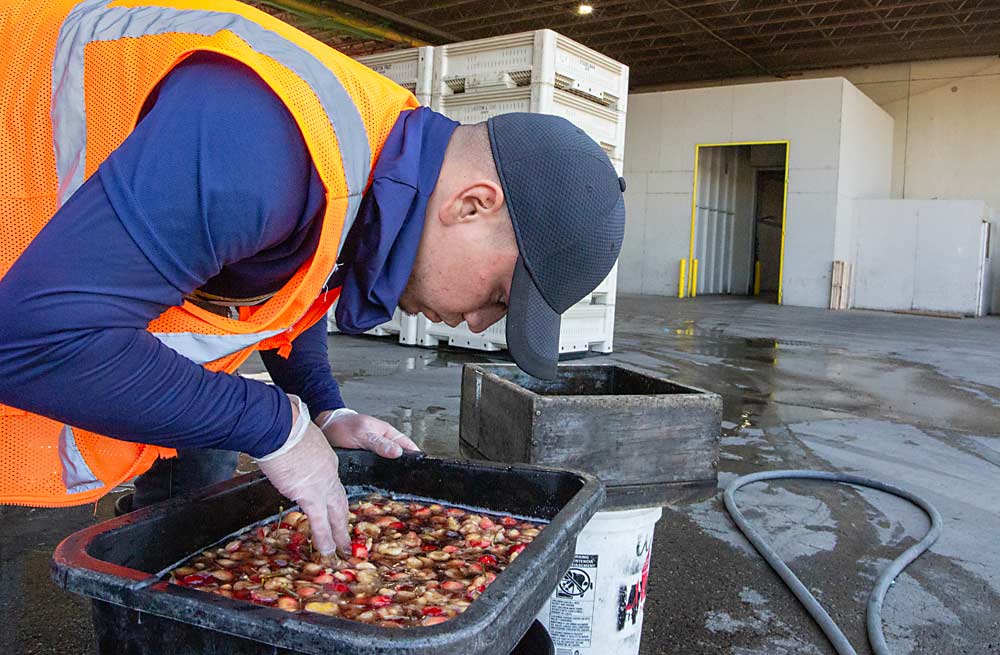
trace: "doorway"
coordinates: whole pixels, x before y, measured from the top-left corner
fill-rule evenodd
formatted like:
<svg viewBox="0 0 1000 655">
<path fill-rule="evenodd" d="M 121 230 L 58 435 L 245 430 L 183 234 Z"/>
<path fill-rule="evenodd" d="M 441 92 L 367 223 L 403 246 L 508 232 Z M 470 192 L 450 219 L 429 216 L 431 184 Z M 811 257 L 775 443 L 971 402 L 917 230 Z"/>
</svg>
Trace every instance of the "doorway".
<svg viewBox="0 0 1000 655">
<path fill-rule="evenodd" d="M 687 271 L 687 283 L 679 286 L 679 295 L 759 295 L 762 300 L 780 304 L 787 187 L 788 141 L 698 145 L 696 151 L 689 259 L 681 264 L 681 276 Z"/>
<path fill-rule="evenodd" d="M 753 246 L 755 271 L 754 279 L 747 293 L 757 295 L 771 302 L 777 302 L 777 297 L 780 275 L 782 232 L 782 222 L 784 206 L 784 169 L 758 169 L 755 174 L 754 248 Z"/>
</svg>

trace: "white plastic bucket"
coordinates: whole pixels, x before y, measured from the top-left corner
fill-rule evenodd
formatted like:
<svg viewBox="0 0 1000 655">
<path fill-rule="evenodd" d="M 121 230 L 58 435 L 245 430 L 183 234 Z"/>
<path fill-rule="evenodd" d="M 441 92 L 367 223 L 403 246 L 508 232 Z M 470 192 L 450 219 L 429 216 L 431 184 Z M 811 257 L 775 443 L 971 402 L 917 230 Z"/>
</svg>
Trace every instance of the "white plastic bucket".
<svg viewBox="0 0 1000 655">
<path fill-rule="evenodd" d="M 644 509 L 597 513 L 579 535 L 573 563 L 537 618 L 545 625 L 554 643 L 556 655 L 635 655 L 639 650 L 654 528 L 662 513 L 662 508 Z"/>
</svg>

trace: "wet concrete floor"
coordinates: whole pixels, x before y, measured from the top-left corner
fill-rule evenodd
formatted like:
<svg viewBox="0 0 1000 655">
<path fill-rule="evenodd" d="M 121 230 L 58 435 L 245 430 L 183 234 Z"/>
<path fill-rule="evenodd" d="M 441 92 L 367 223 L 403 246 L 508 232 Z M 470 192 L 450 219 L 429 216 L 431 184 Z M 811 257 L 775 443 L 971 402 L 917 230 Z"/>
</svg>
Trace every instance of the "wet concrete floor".
<svg viewBox="0 0 1000 655">
<path fill-rule="evenodd" d="M 579 362 L 624 361 L 721 394 L 724 399 L 719 494 L 666 508 L 655 535 L 641 654 L 822 654 L 834 652 L 805 612 L 735 529 L 721 506 L 721 489 L 738 475 L 763 469 L 812 468 L 879 477 L 910 488 L 933 502 L 944 516 L 944 535 L 929 553 L 913 564 L 890 591 L 884 612 L 886 634 L 893 654 L 999 653 L 1000 644 L 1000 317 L 960 320 L 867 312 L 841 312 L 767 305 L 741 299 L 705 298 L 685 301 L 639 296 L 619 298 L 614 355 Z M 740 493 L 741 505 L 841 625 L 860 653 L 870 653 L 864 638 L 864 607 L 868 592 L 881 567 L 922 535 L 928 524 L 920 511 L 884 494 L 835 485 L 801 482 L 753 485 Z M 48 562 L 53 548 L 64 535 L 110 516 L 112 496 L 95 506 L 55 510 L 0 507 L 0 643 L 11 653 L 93 653 L 88 602 L 59 591 L 48 579 Z M 408 349 L 383 338 L 331 336 L 331 360 L 351 406 L 394 423 L 432 454 L 458 456 L 459 372 L 464 361 L 500 361 L 504 358 L 473 351 Z M 260 365 L 248 364 L 247 373 L 260 372 Z"/>
</svg>

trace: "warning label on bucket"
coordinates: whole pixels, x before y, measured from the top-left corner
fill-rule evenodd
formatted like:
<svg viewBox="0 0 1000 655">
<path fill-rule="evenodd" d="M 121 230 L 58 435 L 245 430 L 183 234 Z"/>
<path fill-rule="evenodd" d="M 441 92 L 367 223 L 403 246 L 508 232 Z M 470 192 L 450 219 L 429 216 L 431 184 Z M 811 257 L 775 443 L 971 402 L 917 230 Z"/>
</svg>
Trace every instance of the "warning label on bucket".
<svg viewBox="0 0 1000 655">
<path fill-rule="evenodd" d="M 555 594 L 550 603 L 550 612 L 547 628 L 559 653 L 573 653 L 570 649 L 589 648 L 591 643 L 595 598 L 594 590 L 598 563 L 598 554 L 575 554 L 572 565 L 560 581 Z"/>
</svg>

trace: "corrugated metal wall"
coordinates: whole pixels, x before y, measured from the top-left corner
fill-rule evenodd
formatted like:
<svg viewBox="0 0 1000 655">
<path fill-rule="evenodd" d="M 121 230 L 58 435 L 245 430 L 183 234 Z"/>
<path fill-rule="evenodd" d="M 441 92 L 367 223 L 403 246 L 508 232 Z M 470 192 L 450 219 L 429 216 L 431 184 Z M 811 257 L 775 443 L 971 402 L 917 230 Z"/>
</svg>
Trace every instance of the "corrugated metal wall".
<svg viewBox="0 0 1000 655">
<path fill-rule="evenodd" d="M 741 161 L 738 147 L 708 147 L 699 149 L 698 176 L 698 194 L 696 209 L 695 257 L 699 260 L 698 294 L 716 294 L 745 293 L 745 289 L 733 290 L 733 262 L 737 249 L 744 250 L 745 244 L 736 244 L 735 239 L 738 195 L 737 191 L 738 171 Z"/>
</svg>

